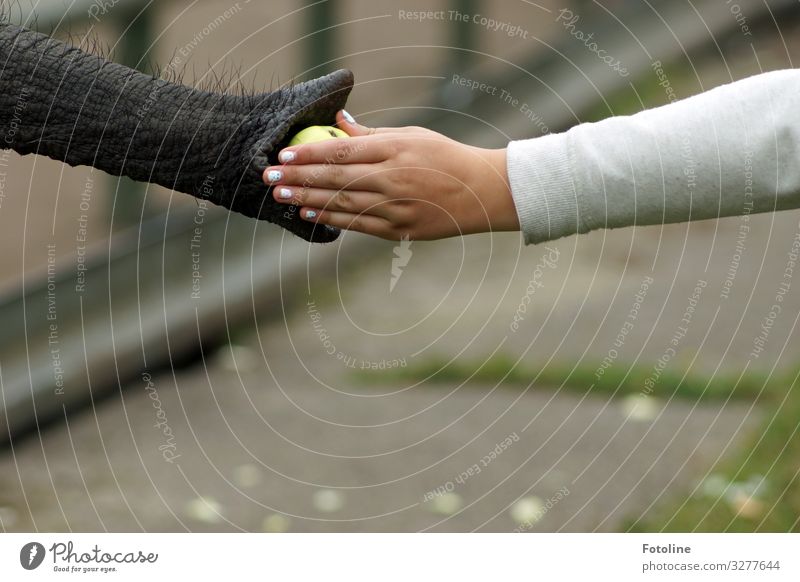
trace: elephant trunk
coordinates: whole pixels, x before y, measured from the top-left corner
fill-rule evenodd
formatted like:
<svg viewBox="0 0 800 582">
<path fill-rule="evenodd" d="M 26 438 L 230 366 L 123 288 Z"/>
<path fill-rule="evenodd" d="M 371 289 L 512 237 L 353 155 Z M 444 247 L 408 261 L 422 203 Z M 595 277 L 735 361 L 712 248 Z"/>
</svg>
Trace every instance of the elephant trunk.
<svg viewBox="0 0 800 582">
<path fill-rule="evenodd" d="M 275 223 L 311 242 L 334 241 L 339 231 L 300 220 L 295 208 L 276 204 L 260 177 L 265 167 L 276 163 L 276 154 L 296 131 L 308 125 L 333 123 L 336 111 L 343 107 L 353 84 L 352 74 L 344 69 L 309 82 L 257 95 L 227 95 L 199 90 L 163 80 L 105 60 L 47 36 L 4 22 L 0 27 L 0 148 L 12 149 L 21 154 L 41 154 L 74 166 L 89 165 L 109 173 L 156 184 L 208 200 L 245 215 Z"/>
</svg>

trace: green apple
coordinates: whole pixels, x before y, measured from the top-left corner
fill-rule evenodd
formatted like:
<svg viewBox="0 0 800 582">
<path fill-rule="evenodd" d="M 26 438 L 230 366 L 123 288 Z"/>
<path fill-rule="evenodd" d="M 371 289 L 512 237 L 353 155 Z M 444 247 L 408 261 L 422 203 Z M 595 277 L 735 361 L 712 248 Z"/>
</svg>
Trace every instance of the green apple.
<svg viewBox="0 0 800 582">
<path fill-rule="evenodd" d="M 340 129 L 330 126 L 310 126 L 297 133 L 291 140 L 288 145 L 293 146 L 310 143 L 339 138 L 349 138 L 349 135 Z"/>
</svg>

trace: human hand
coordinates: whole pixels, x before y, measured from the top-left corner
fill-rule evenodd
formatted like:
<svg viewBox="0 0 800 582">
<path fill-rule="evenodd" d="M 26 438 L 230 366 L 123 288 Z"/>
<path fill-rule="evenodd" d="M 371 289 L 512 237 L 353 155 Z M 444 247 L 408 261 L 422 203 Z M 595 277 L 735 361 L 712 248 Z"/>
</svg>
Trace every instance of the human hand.
<svg viewBox="0 0 800 582">
<path fill-rule="evenodd" d="M 358 124 L 342 111 L 337 114 L 337 126 L 350 135 L 351 139 L 336 139 L 284 148 L 278 158 L 285 165 L 266 168 L 263 176 L 265 183 L 274 186 L 273 195 L 278 203 L 300 206 L 300 215 L 304 220 L 365 233 L 387 239 L 430 240 L 480 232 L 519 230 L 519 224 L 506 173 L 506 151 L 483 149 L 462 144 L 433 131 L 417 127 L 389 128 L 368 128 Z"/>
</svg>

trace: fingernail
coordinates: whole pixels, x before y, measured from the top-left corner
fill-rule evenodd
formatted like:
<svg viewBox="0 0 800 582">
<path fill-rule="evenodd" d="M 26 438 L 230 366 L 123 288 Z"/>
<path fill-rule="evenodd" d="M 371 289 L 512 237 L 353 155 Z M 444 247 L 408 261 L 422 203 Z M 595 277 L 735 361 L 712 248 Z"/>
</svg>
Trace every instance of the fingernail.
<svg viewBox="0 0 800 582">
<path fill-rule="evenodd" d="M 291 190 L 287 188 L 280 188 L 278 192 L 281 199 L 288 199 L 292 198 L 292 194 L 293 195 Z"/>
<path fill-rule="evenodd" d="M 297 158 L 295 152 L 291 151 L 282 151 L 278 157 L 279 161 L 283 163 L 288 163 L 293 161 Z"/>
<path fill-rule="evenodd" d="M 311 219 L 316 218 L 317 214 L 315 211 L 311 210 L 308 210 L 305 215 L 307 219 Z"/>
<path fill-rule="evenodd" d="M 267 175 L 267 178 L 269 182 L 276 182 L 282 179 L 282 172 L 278 170 L 270 170 Z"/>
<path fill-rule="evenodd" d="M 351 124 L 356 124 L 356 121 L 353 116 L 346 111 L 347 110 L 342 110 L 342 114 L 346 121 Z"/>
</svg>

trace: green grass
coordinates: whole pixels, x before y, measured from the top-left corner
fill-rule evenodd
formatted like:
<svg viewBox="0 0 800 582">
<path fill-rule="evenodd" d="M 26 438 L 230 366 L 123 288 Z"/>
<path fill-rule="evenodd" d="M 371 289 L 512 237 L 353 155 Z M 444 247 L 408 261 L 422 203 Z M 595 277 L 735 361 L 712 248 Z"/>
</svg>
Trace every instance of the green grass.
<svg viewBox="0 0 800 582">
<path fill-rule="evenodd" d="M 595 394 L 622 396 L 642 393 L 646 379 L 653 378 L 654 370 L 652 366 L 626 366 L 618 362 L 605 370 L 602 375 L 596 375 L 601 362 L 582 362 L 578 365 L 558 363 L 542 368 L 529 367 L 523 364 L 514 365 L 514 359 L 505 355 L 497 355 L 480 362 L 457 360 L 448 364 L 446 358 L 434 357 L 414 364 L 407 367 L 381 371 L 356 371 L 353 378 L 361 384 L 388 383 L 402 383 L 406 385 L 423 381 L 427 384 L 459 384 L 463 382 L 475 384 L 500 384 L 504 387 L 524 388 L 535 382 L 539 386 L 563 387 L 581 391 L 591 390 Z M 653 390 L 653 394 L 663 398 L 676 397 L 703 401 L 732 399 L 747 400 L 773 395 L 778 386 L 773 382 L 766 383 L 766 376 L 757 372 L 748 372 L 738 379 L 738 375 L 709 375 L 693 373 L 681 374 L 667 370 L 662 371 Z"/>
</svg>

